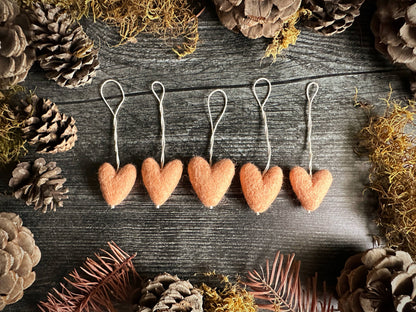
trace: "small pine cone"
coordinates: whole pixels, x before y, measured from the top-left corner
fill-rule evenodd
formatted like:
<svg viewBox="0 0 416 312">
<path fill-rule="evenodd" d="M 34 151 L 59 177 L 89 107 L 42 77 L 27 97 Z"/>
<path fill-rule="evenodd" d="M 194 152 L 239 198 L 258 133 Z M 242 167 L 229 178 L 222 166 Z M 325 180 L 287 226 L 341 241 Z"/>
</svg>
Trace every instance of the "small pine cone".
<svg viewBox="0 0 416 312">
<path fill-rule="evenodd" d="M 37 151 L 39 153 L 48 153 L 53 154 L 67 151 L 74 147 L 77 137 L 77 128 L 75 124 L 75 119 L 72 118 L 60 113 L 57 106 L 49 100 L 41 98 L 33 94 L 27 101 L 23 103 L 25 112 L 31 116 L 26 119 L 23 128 L 24 136 L 28 141 L 29 144 L 39 144 Z"/>
<path fill-rule="evenodd" d="M 315 30 L 316 31 L 328 36 L 343 32 L 352 25 L 356 17 L 359 16 L 361 6 L 364 2 L 364 0 L 306 0 L 304 4 L 304 8 L 309 10 L 312 12 L 312 16 L 305 23 L 306 26 Z"/>
<path fill-rule="evenodd" d="M 240 32 L 245 36 L 251 39 L 256 39 L 261 37 L 272 38 L 283 28 L 284 22 L 291 18 L 298 10 L 302 0 L 267 0 L 263 1 L 253 0 L 213 0 L 217 11 L 218 16 L 222 24 L 227 28 L 236 32 Z"/>
<path fill-rule="evenodd" d="M 153 280 L 149 280 L 141 292 L 141 296 L 137 312 L 168 312 L 172 311 L 185 312 L 203 312 L 203 301 L 202 294 L 196 289 L 193 286 L 189 281 L 180 280 L 177 276 L 173 276 L 167 273 L 165 273 L 155 277 Z"/>
<path fill-rule="evenodd" d="M 90 83 L 96 72 L 99 66 L 98 57 L 98 50 L 94 48 L 93 43 L 83 30 L 82 26 L 75 22 L 73 20 L 69 14 L 65 12 L 63 8 L 50 4 L 44 4 L 40 1 L 33 4 L 31 16 L 33 37 L 33 45 L 36 49 L 41 68 L 46 71 L 46 76 L 55 81 L 62 87 L 75 88 Z"/>
<path fill-rule="evenodd" d="M 8 213 L 2 212 L 0 215 L 0 312 L 5 306 L 16 302 L 22 298 L 24 290 L 31 286 L 34 281 L 36 276 L 32 269 L 37 265 L 40 260 L 41 256 L 40 250 L 36 245 L 32 234 L 30 230 L 22 225 L 22 221 L 20 217 L 13 213 Z"/>
<path fill-rule="evenodd" d="M 34 205 L 35 210 L 41 209 L 44 214 L 49 209 L 56 212 L 56 207 L 63 207 L 63 200 L 68 198 L 66 194 L 69 190 L 62 185 L 67 181 L 60 175 L 61 171 L 61 168 L 56 166 L 56 162 L 51 162 L 47 163 L 43 158 L 39 158 L 32 164 L 28 162 L 19 163 L 12 173 L 12 177 L 9 182 L 9 186 L 13 188 L 13 195 L 17 198 L 23 199 L 27 205 Z"/>
<path fill-rule="evenodd" d="M 23 19 L 18 6 L 14 0 L 2 0 L 0 3 L 0 89 L 7 89 L 24 80 L 35 59 L 35 52 L 29 45 L 24 30 L 19 24 L 19 21 L 23 20 Z"/>
<path fill-rule="evenodd" d="M 403 251 L 397 251 L 387 248 L 375 248 L 367 251 L 363 253 L 354 255 L 347 260 L 339 278 L 336 289 L 339 296 L 338 307 L 341 312 L 349 312 L 402 311 L 397 304 L 402 300 L 401 295 L 408 294 L 408 290 L 400 286 L 406 284 L 405 279 L 408 281 L 407 276 L 401 274 L 409 269 L 415 271 L 415 264 L 412 260 L 409 254 Z M 406 311 L 415 311 L 413 310 L 403 310 Z"/>
</svg>

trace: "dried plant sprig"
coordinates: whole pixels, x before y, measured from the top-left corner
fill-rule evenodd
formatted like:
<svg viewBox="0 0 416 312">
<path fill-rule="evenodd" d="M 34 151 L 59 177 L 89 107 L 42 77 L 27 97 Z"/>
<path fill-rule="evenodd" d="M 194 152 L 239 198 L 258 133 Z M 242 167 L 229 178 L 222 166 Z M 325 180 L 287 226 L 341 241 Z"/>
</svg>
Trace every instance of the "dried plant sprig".
<svg viewBox="0 0 416 312">
<path fill-rule="evenodd" d="M 398 248 L 407 252 L 414 258 L 416 257 L 416 216 L 415 212 L 416 200 L 416 143 L 415 118 L 416 114 L 415 107 L 416 101 L 409 100 L 405 103 L 396 99 L 392 99 L 392 90 L 384 101 L 387 107 L 383 116 L 370 116 L 369 124 L 360 131 L 360 145 L 367 149 L 371 164 L 369 178 L 369 188 L 377 193 L 379 202 L 379 215 L 377 223 L 385 234 L 387 246 Z"/>
<path fill-rule="evenodd" d="M 277 55 L 281 54 L 283 50 L 287 49 L 291 44 L 295 45 L 298 37 L 301 31 L 295 27 L 301 17 L 308 16 L 312 15 L 311 11 L 303 8 L 300 8 L 294 15 L 285 22 L 282 29 L 278 32 L 276 34 L 273 38 L 272 42 L 267 46 L 264 56 L 264 58 L 272 57 L 275 62 L 277 58 Z"/>
<path fill-rule="evenodd" d="M 102 312 L 116 312 L 114 305 L 115 302 L 127 302 L 136 285 L 140 278 L 134 267 L 132 260 L 137 254 L 130 255 L 125 252 L 113 242 L 108 242 L 110 251 L 101 250 L 101 254 L 95 253 L 96 260 L 88 258 L 79 270 L 75 270 L 64 280 L 68 283 L 68 287 L 61 283 L 62 291 L 54 290 L 55 294 L 49 293 L 47 302 L 40 302 L 39 307 L 42 312 L 54 312 L 58 311 L 63 312 Z"/>
<path fill-rule="evenodd" d="M 199 288 L 202 290 L 204 299 L 203 304 L 204 312 L 257 312 L 257 307 L 253 295 L 246 290 L 243 284 L 239 282 L 233 283 L 229 281 L 228 277 L 214 272 L 204 273 L 205 276 L 215 277 L 219 279 L 222 287 L 214 288 L 204 283 Z"/>
<path fill-rule="evenodd" d="M 261 268 L 260 272 L 255 270 L 248 272 L 246 285 L 253 289 L 250 292 L 258 301 L 259 308 L 278 312 L 332 312 L 334 309 L 331 303 L 331 298 L 325 295 L 321 301 L 318 301 L 317 288 L 317 273 L 308 283 L 308 287 L 302 287 L 300 280 L 300 261 L 294 259 L 295 255 L 291 254 L 286 257 L 278 251 L 271 267 L 269 260 L 266 260 L 266 265 L 265 269 Z"/>
</svg>

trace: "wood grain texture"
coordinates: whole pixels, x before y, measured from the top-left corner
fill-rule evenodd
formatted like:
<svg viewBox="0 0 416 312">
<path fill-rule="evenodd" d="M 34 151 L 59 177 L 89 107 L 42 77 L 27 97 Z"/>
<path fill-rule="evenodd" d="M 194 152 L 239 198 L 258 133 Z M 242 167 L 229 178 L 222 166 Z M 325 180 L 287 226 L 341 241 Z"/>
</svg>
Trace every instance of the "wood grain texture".
<svg viewBox="0 0 416 312">
<path fill-rule="evenodd" d="M 85 22 L 86 30 L 101 47 L 100 54 L 101 68 L 90 86 L 74 90 L 64 89 L 45 79 L 39 68 L 32 68 L 25 85 L 58 104 L 61 111 L 73 116 L 77 121 L 79 139 L 74 149 L 64 154 L 46 156 L 47 160 L 57 162 L 68 180 L 66 185 L 70 190 L 70 199 L 55 213 L 39 214 L 24 204 L 7 196 L 0 196 L 1 210 L 19 213 L 27 226 L 31 229 L 42 252 L 42 260 L 36 268 L 37 280 L 19 303 L 8 307 L 3 311 L 34 311 L 37 302 L 46 299 L 47 292 L 56 287 L 71 270 L 112 239 L 128 253 L 139 253 L 133 262 L 146 279 L 164 270 L 198 282 L 193 273 L 213 270 L 230 275 L 241 274 L 264 263 L 266 257 L 272 258 L 277 250 L 296 253 L 303 264 L 303 274 L 308 277 L 316 271 L 333 286 L 346 258 L 352 254 L 372 246 L 372 235 L 378 233 L 375 224 L 375 198 L 369 193 L 363 195 L 369 167 L 367 159 L 354 153 L 357 142 L 356 135 L 367 120 L 362 110 L 352 107 L 356 86 L 361 97 L 384 108 L 378 99 L 387 94 L 390 82 L 398 97 L 409 96 L 407 83 L 408 71 L 391 65 L 375 51 L 369 24 L 372 9 L 371 5 L 364 8 L 363 16 L 345 33 L 327 38 L 303 28 L 296 46 L 292 46 L 272 65 L 269 59 L 261 61 L 267 40 L 252 41 L 229 31 L 220 25 L 211 7 L 200 18 L 200 42 L 196 53 L 180 61 L 159 38 L 143 35 L 136 44 L 113 47 L 117 42 L 117 31 L 100 23 Z M 258 77 L 267 77 L 273 84 L 271 99 L 266 106 L 273 155 L 271 165 L 280 165 L 285 175 L 282 190 L 272 207 L 262 215 L 256 216 L 245 203 L 237 174 L 223 201 L 213 210 L 205 209 L 192 190 L 188 177 L 184 175 L 173 195 L 160 209 L 155 209 L 140 179 L 123 204 L 111 211 L 101 196 L 97 176 L 98 167 L 105 161 L 115 164 L 113 148 L 111 114 L 99 97 L 99 86 L 105 79 L 114 78 L 122 84 L 126 93 L 126 101 L 119 114 L 119 144 L 121 164 L 132 163 L 139 168 L 146 157 L 160 158 L 160 129 L 157 103 L 149 88 L 154 79 L 163 82 L 166 88 L 165 108 L 166 132 L 166 160 L 181 159 L 186 165 L 195 154 L 207 158 L 210 129 L 205 102 L 209 92 L 220 87 L 229 95 L 229 107 L 217 131 L 214 149 L 214 161 L 230 157 L 237 165 L 237 171 L 245 162 L 252 162 L 261 168 L 265 167 L 267 155 L 260 112 L 251 92 L 251 85 Z M 307 168 L 305 87 L 312 79 L 321 85 L 313 110 L 314 130 L 313 135 L 314 169 L 330 169 L 335 180 L 320 209 L 308 214 L 298 203 L 288 180 L 289 169 L 298 165 Z M 12 167 L 1 171 L 0 192 L 9 192 L 7 185 Z M 109 87 L 105 95 L 114 95 L 113 105 L 118 101 L 117 89 Z M 220 111 L 220 97 L 212 101 L 214 114 Z M 37 156 L 32 148 L 24 160 L 34 160 Z"/>
</svg>

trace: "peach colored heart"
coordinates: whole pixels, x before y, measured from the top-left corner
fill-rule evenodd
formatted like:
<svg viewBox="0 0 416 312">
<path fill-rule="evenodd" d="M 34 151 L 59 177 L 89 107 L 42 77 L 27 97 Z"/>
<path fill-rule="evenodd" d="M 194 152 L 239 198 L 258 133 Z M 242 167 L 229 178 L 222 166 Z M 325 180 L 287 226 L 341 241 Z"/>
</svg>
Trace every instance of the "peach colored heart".
<svg viewBox="0 0 416 312">
<path fill-rule="evenodd" d="M 281 188 L 283 180 L 283 173 L 280 167 L 276 166 L 271 168 L 263 175 L 255 164 L 247 163 L 240 169 L 240 180 L 244 196 L 250 208 L 258 214 L 265 212 L 275 200 Z"/>
<path fill-rule="evenodd" d="M 322 170 L 318 171 L 312 175 L 312 177 L 308 174 L 306 170 L 300 167 L 294 167 L 290 172 L 289 178 L 293 189 L 302 206 L 309 211 L 314 211 L 319 207 L 327 193 L 331 185 L 333 180 L 332 175 L 328 170 Z"/>
<path fill-rule="evenodd" d="M 188 165 L 188 172 L 191 183 L 198 197 L 205 206 L 212 208 L 218 204 L 228 189 L 231 183 L 235 173 L 235 164 L 229 159 L 223 159 L 216 163 L 211 167 L 205 159 L 201 157 L 193 157 Z"/>
<path fill-rule="evenodd" d="M 127 197 L 134 185 L 136 178 L 137 174 L 135 166 L 131 164 L 128 164 L 119 169 L 117 172 L 112 165 L 108 163 L 105 163 L 99 167 L 98 175 L 99 181 L 102 194 L 106 202 L 113 208 L 118 205 Z"/>
<path fill-rule="evenodd" d="M 179 182 L 180 181 L 183 169 L 183 163 L 179 160 L 173 160 L 167 164 L 161 169 L 158 163 L 152 158 L 146 158 L 143 163 L 141 170 L 143 182 L 154 204 L 158 207 L 164 204 L 168 198 L 169 198 Z"/>
</svg>

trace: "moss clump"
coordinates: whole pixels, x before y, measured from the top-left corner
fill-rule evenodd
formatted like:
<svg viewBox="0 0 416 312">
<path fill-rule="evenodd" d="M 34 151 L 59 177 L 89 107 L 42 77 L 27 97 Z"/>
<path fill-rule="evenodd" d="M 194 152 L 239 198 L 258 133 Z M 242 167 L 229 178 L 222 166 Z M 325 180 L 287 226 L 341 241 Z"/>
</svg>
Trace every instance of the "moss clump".
<svg viewBox="0 0 416 312">
<path fill-rule="evenodd" d="M 368 125 L 360 131 L 361 143 L 368 151 L 371 164 L 369 177 L 371 189 L 377 192 L 379 201 L 379 215 L 377 222 L 384 232 L 388 245 L 408 252 L 416 259 L 416 150 L 415 105 L 415 101 L 410 100 L 405 103 L 391 98 L 391 92 L 385 101 L 387 107 L 383 116 L 371 116 Z"/>
<path fill-rule="evenodd" d="M 281 31 L 278 32 L 274 37 L 272 43 L 269 44 L 266 50 L 264 57 L 273 57 L 273 61 L 275 61 L 277 57 L 283 50 L 288 48 L 290 44 L 295 44 L 298 37 L 301 31 L 296 28 L 296 25 L 301 17 L 311 15 L 311 11 L 301 8 L 289 19 L 285 23 Z"/>
<path fill-rule="evenodd" d="M 254 312 L 258 310 L 255 304 L 254 297 L 239 283 L 232 284 L 226 276 L 219 276 L 221 279 L 221 284 L 225 286 L 221 289 L 213 288 L 203 283 L 200 288 L 202 290 L 204 298 L 204 312 Z M 217 276 L 213 272 L 211 275 Z"/>
<path fill-rule="evenodd" d="M 142 33 L 148 33 L 156 35 L 171 43 L 173 47 L 173 51 L 180 57 L 194 52 L 199 39 L 198 28 L 198 16 L 194 12 L 199 1 L 194 0 L 85 0 L 43 0 L 66 8 L 76 19 L 80 19 L 84 16 L 91 16 L 96 20 L 101 20 L 110 25 L 118 28 L 121 39 L 120 44 L 128 42 L 137 42 L 136 36 Z M 37 0 L 20 0 L 27 4 Z"/>
<path fill-rule="evenodd" d="M 14 112 L 11 104 L 14 100 L 14 92 L 6 94 L 0 92 L 0 164 L 4 165 L 13 161 L 17 161 L 19 157 L 27 152 L 24 146 L 26 141 L 23 137 L 23 133 L 22 129 L 24 121 L 18 116 Z"/>
</svg>

